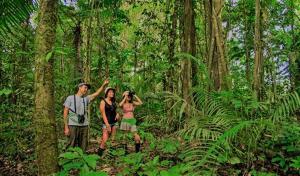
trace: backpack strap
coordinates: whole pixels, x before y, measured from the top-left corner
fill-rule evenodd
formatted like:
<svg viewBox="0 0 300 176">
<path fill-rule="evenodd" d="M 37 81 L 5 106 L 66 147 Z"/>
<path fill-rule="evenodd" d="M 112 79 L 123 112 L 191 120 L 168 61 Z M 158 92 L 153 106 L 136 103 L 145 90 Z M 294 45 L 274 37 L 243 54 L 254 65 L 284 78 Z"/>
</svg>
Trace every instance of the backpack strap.
<svg viewBox="0 0 300 176">
<path fill-rule="evenodd" d="M 86 107 L 88 106 L 88 102 L 87 101 L 87 106 L 84 98 L 83 96 L 82 100 L 83 98 L 84 110 L 84 114 L 82 115 L 85 115 L 86 111 Z M 77 114 L 76 109 L 76 97 L 75 96 L 77 95 L 74 95 L 74 106 L 75 110 L 74 112 L 71 108 L 70 110 L 76 114 Z"/>
<path fill-rule="evenodd" d="M 74 93 L 74 102 L 75 112 L 73 113 L 77 114 L 76 111 L 76 98 Z"/>
</svg>

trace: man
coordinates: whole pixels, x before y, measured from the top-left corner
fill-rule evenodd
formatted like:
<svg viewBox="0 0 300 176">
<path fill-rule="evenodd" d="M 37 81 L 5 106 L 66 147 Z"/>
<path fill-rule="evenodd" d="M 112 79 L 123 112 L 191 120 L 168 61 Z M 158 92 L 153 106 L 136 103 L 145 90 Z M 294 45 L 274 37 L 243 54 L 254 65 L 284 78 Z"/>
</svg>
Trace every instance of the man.
<svg viewBox="0 0 300 176">
<path fill-rule="evenodd" d="M 63 114 L 64 120 L 64 134 L 69 137 L 69 142 L 67 146 L 68 147 L 74 147 L 78 146 L 78 147 L 82 148 L 83 151 L 86 151 L 88 143 L 88 127 L 89 123 L 88 118 L 88 104 L 98 96 L 104 89 L 104 87 L 110 82 L 107 80 L 105 80 L 101 87 L 94 93 L 90 95 L 84 96 L 88 93 L 87 92 L 91 87 L 89 84 L 85 83 L 80 83 L 78 86 L 78 90 L 76 94 L 68 96 L 64 104 L 64 110 Z"/>
</svg>

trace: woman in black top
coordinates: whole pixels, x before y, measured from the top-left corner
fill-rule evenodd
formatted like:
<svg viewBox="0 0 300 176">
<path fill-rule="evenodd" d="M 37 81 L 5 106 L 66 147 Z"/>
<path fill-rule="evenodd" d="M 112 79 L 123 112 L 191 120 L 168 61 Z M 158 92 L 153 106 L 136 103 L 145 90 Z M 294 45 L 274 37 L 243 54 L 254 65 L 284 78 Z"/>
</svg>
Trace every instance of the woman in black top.
<svg viewBox="0 0 300 176">
<path fill-rule="evenodd" d="M 103 155 L 102 154 L 105 149 L 105 144 L 109 137 L 109 135 L 111 135 L 113 140 L 116 133 L 117 123 L 117 121 L 119 114 L 116 113 L 117 106 L 115 102 L 115 89 L 111 88 L 112 87 L 107 87 L 105 91 L 105 98 L 101 100 L 100 105 L 100 111 L 102 116 L 103 122 L 103 133 L 102 138 L 98 152 L 99 155 Z"/>
</svg>

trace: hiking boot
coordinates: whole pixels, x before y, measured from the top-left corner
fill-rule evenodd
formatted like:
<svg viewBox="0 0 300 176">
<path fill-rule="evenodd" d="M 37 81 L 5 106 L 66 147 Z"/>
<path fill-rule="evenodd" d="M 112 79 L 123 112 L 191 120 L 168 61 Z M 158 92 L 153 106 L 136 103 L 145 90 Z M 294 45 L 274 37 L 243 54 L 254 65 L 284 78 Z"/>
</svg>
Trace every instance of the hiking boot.
<svg viewBox="0 0 300 176">
<path fill-rule="evenodd" d="M 141 143 L 140 145 L 140 143 L 136 143 L 135 146 L 135 151 L 137 154 L 140 150 Z"/>
<path fill-rule="evenodd" d="M 97 154 L 100 156 L 102 156 L 104 151 L 105 151 L 105 149 L 99 148 Z"/>
</svg>

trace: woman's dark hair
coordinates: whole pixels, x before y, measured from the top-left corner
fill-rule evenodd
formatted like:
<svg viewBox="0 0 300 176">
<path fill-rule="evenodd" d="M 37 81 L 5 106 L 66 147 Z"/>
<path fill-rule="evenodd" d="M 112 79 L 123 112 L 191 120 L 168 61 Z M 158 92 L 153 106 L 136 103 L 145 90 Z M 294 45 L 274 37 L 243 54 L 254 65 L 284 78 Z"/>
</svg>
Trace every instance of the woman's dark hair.
<svg viewBox="0 0 300 176">
<path fill-rule="evenodd" d="M 129 103 L 133 103 L 134 92 L 130 91 L 129 92 L 128 97 L 132 97 L 131 98 L 129 101 Z M 124 95 L 123 98 L 124 100 Z"/>
<path fill-rule="evenodd" d="M 107 98 L 107 96 L 110 90 L 112 90 L 114 93 L 114 97 L 111 98 L 111 100 L 114 104 L 115 100 L 115 89 L 111 89 L 107 90 L 107 92 L 105 94 L 105 98 Z"/>
</svg>

